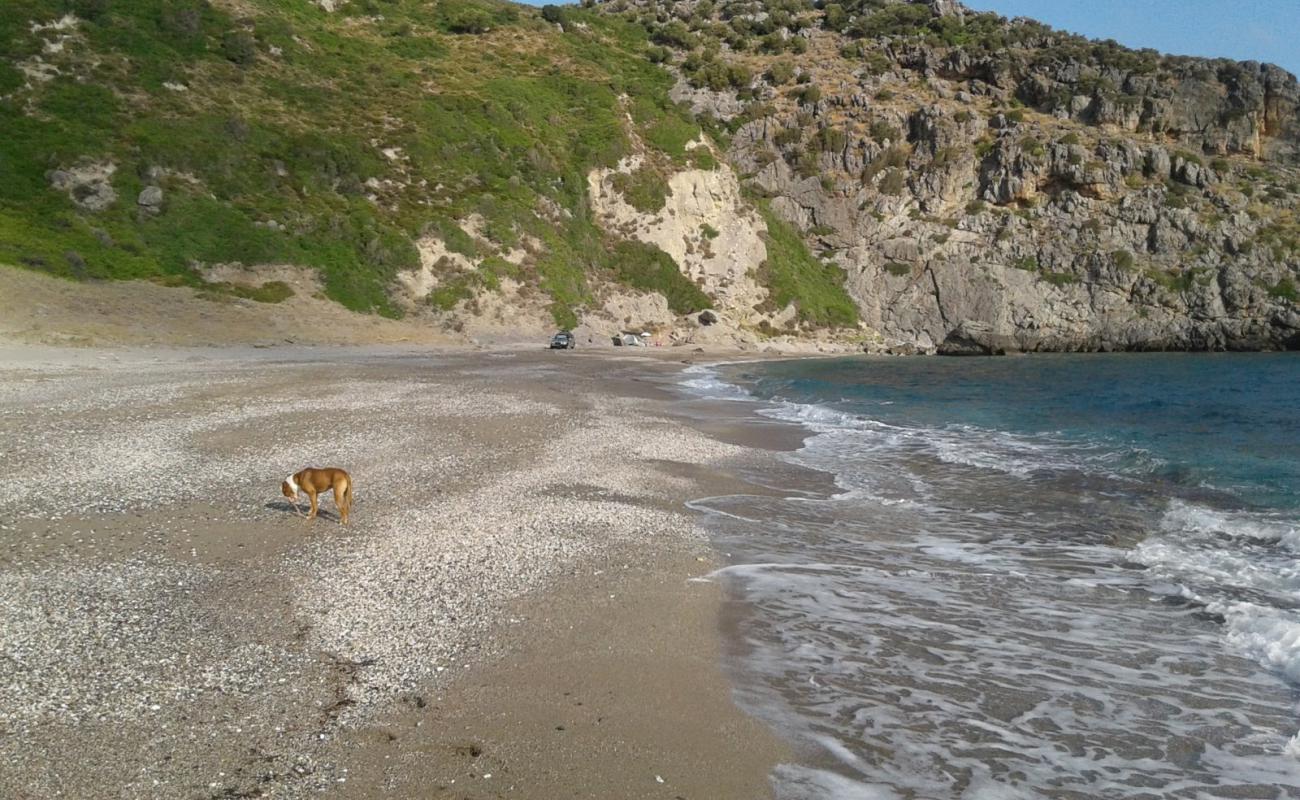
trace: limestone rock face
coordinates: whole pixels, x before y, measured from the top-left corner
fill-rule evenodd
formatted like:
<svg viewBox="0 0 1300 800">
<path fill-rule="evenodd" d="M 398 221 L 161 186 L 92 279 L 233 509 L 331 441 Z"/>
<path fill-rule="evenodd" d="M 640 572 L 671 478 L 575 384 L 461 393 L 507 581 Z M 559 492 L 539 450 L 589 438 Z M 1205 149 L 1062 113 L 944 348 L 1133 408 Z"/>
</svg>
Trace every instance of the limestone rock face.
<svg viewBox="0 0 1300 800">
<path fill-rule="evenodd" d="M 616 174 L 632 172 L 641 165 L 640 157 L 632 157 L 613 170 L 594 170 L 588 177 L 588 189 L 594 214 L 606 230 L 652 245 L 670 255 L 685 275 L 702 288 L 722 308 L 732 310 L 739 319 L 757 318 L 754 308 L 766 300 L 768 292 L 757 283 L 754 272 L 766 257 L 766 247 L 762 235 L 766 228 L 760 216 L 743 197 L 735 173 L 726 166 L 713 170 L 687 169 L 667 177 L 668 192 L 663 210 L 649 214 L 632 207 L 613 185 Z"/>
<path fill-rule="evenodd" d="M 950 0 L 909 0 L 940 20 L 924 30 L 980 23 L 967 30 L 999 29 L 990 43 L 940 44 L 937 37 L 895 26 L 875 41 L 845 34 L 858 21 L 811 17 L 795 32 L 807 41 L 807 58 L 794 58 L 800 83 L 817 87 L 816 100 L 802 87 L 776 82 L 748 55 L 746 65 L 756 75 L 746 92 L 715 97 L 680 81 L 681 97 L 703 115 L 731 122 L 726 159 L 775 214 L 796 226 L 816 255 L 839 263 L 866 325 L 880 334 L 876 347 L 892 352 L 985 354 L 1055 350 L 1256 349 L 1300 347 L 1300 83 L 1274 65 L 1165 56 L 1057 33 L 1032 21 L 991 19 Z M 657 5 L 687 20 L 695 7 L 685 1 Z M 912 21 L 917 14 L 869 10 L 856 12 Z M 721 0 L 711 13 L 724 23 L 731 3 Z M 658 238 L 661 220 L 638 234 Z"/>
</svg>

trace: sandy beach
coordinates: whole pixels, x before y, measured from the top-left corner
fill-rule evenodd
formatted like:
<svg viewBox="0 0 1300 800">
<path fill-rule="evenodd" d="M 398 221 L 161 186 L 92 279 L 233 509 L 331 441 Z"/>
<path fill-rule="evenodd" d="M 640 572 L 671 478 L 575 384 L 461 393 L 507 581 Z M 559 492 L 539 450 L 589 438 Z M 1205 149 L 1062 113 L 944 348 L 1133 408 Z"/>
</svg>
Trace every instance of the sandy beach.
<svg viewBox="0 0 1300 800">
<path fill-rule="evenodd" d="M 681 400 L 669 387 L 682 365 L 665 354 L 629 356 L 610 349 L 552 353 L 539 349 L 432 352 L 411 347 L 328 348 L 62 349 L 17 344 L 0 351 L 0 444 L 8 485 L 0 501 L 0 655 L 10 679 L 0 683 L 0 795 L 11 797 L 493 797 L 753 798 L 770 796 L 767 774 L 785 745 L 733 705 L 719 655 L 719 587 L 694 579 L 711 571 L 716 557 L 685 500 L 740 489 L 740 472 L 773 457 L 760 446 L 791 447 L 799 440 L 790 430 L 748 429 Z M 305 465 L 346 466 L 356 483 L 352 524 L 341 527 L 329 498 L 316 521 L 299 520 L 277 490 L 283 477 Z"/>
</svg>

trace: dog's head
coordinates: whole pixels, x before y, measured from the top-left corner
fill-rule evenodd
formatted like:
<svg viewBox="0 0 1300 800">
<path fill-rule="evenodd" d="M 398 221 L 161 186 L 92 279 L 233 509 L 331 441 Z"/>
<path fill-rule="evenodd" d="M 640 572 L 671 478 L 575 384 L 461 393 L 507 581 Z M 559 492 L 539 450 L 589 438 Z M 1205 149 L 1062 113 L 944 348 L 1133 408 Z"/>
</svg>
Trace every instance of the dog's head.
<svg viewBox="0 0 1300 800">
<path fill-rule="evenodd" d="M 282 482 L 282 493 L 286 498 L 295 499 L 299 492 L 299 488 L 293 476 L 290 476 Z"/>
</svg>

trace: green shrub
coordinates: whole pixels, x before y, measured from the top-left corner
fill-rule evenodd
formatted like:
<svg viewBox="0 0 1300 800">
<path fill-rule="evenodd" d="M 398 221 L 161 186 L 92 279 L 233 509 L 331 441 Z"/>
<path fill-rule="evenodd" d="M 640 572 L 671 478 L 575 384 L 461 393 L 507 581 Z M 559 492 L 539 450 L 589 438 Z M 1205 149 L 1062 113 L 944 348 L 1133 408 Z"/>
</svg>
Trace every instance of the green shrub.
<svg viewBox="0 0 1300 800">
<path fill-rule="evenodd" d="M 782 85 L 787 83 L 793 79 L 795 73 L 793 65 L 787 61 L 775 61 L 768 69 L 766 74 L 769 81 L 775 85 Z"/>
<path fill-rule="evenodd" d="M 692 86 L 718 91 L 747 88 L 753 78 L 746 67 L 738 63 L 732 63 L 710 58 L 703 57 L 693 52 L 682 64 L 682 70 Z"/>
<path fill-rule="evenodd" d="M 711 151 L 706 147 L 696 147 L 687 151 L 686 158 L 686 163 L 693 168 L 708 171 L 715 170 L 718 166 L 718 161 Z"/>
<path fill-rule="evenodd" d="M 483 287 L 492 291 L 499 291 L 501 287 L 501 280 L 507 277 L 517 281 L 523 277 L 523 272 L 521 268 L 499 256 L 491 256 L 483 260 L 479 267 L 478 274 Z"/>
<path fill-rule="evenodd" d="M 782 148 L 792 144 L 796 144 L 802 140 L 803 130 L 797 127 L 782 128 L 773 136 L 773 144 L 779 148 Z"/>
<path fill-rule="evenodd" d="M 701 129 L 697 124 L 674 115 L 663 115 L 643 128 L 643 136 L 645 140 L 678 163 L 686 161 L 688 156 L 687 145 L 699 137 Z M 708 153 L 707 148 L 696 148 Z M 646 120 L 653 119 L 653 113 Z"/>
<path fill-rule="evenodd" d="M 1127 250 L 1115 250 L 1111 255 L 1114 262 L 1119 268 L 1126 270 L 1134 269 L 1136 261 L 1132 253 Z"/>
<path fill-rule="evenodd" d="M 517 19 L 518 13 L 515 7 L 507 5 L 494 5 L 484 4 L 480 5 L 443 3 L 437 6 L 437 11 L 441 16 L 442 27 L 450 33 L 459 34 L 481 34 L 493 29 L 507 25 Z"/>
<path fill-rule="evenodd" d="M 439 286 L 431 291 L 427 299 L 428 303 L 443 311 L 451 311 L 460 301 L 472 299 L 479 289 L 500 291 L 502 277 L 510 277 L 517 280 L 523 277 L 521 269 L 517 266 L 498 256 L 492 256 L 483 260 L 475 271 L 465 272 L 455 272 L 449 275 L 442 276 Z"/>
<path fill-rule="evenodd" d="M 797 94 L 798 102 L 803 105 L 814 104 L 820 101 L 822 95 L 820 89 L 814 85 L 809 85 L 801 89 Z"/>
<path fill-rule="evenodd" d="M 934 155 L 930 166 L 936 168 L 942 168 L 958 162 L 962 153 L 962 149 L 955 147 L 944 147 L 937 150 Z"/>
<path fill-rule="evenodd" d="M 798 174 L 803 178 L 811 177 L 820 174 L 820 149 L 813 143 L 798 154 L 794 165 Z"/>
<path fill-rule="evenodd" d="M 779 54 L 785 51 L 786 47 L 786 40 L 777 32 L 773 32 L 762 37 L 759 41 L 759 51 L 770 54 Z"/>
<path fill-rule="evenodd" d="M 810 254 L 795 229 L 777 217 L 766 205 L 761 203 L 760 208 L 767 225 L 767 258 L 759 270 L 760 278 L 769 289 L 769 308 L 774 311 L 793 303 L 800 322 L 823 327 L 850 327 L 858 323 L 858 309 L 844 287 L 845 274 L 842 269 L 833 264 L 819 261 Z"/>
<path fill-rule="evenodd" d="M 987 206 L 985 202 L 979 199 L 968 202 L 965 208 L 967 214 L 976 215 L 983 213 L 987 210 Z"/>
<path fill-rule="evenodd" d="M 426 230 L 437 235 L 449 251 L 472 258 L 477 255 L 477 249 L 472 237 L 453 221 L 443 218 L 439 218 L 426 224 Z"/>
<path fill-rule="evenodd" d="M 838 31 L 842 31 L 850 18 L 843 6 L 838 3 L 831 3 L 823 6 L 823 25 L 829 30 Z"/>
<path fill-rule="evenodd" d="M 221 49 L 222 55 L 228 60 L 240 66 L 247 66 L 255 61 L 257 53 L 256 41 L 252 35 L 245 31 L 232 31 L 225 34 L 222 40 Z"/>
<path fill-rule="evenodd" d="M 1268 289 L 1269 295 L 1275 298 L 1283 299 L 1293 303 L 1300 303 L 1300 294 L 1298 294 L 1295 282 L 1290 277 L 1285 277 L 1280 279 L 1277 283 Z"/>
<path fill-rule="evenodd" d="M 901 169 L 891 168 L 884 175 L 879 184 L 879 189 L 882 194 L 893 196 L 901 195 L 906 187 L 906 175 Z"/>
<path fill-rule="evenodd" d="M 864 53 L 863 58 L 866 66 L 869 72 L 874 75 L 881 75 L 890 70 L 894 65 L 894 61 L 888 56 L 877 50 L 872 50 Z M 877 99 L 887 100 L 892 99 L 892 93 L 882 92 L 877 95 Z M 880 94 L 886 94 L 890 95 L 881 99 Z"/>
<path fill-rule="evenodd" d="M 912 270 L 911 266 L 907 264 L 895 261 L 891 261 L 885 264 L 885 270 L 890 274 L 899 277 L 910 275 Z"/>
<path fill-rule="evenodd" d="M 1013 262 L 1012 266 L 1018 269 L 1026 271 L 1031 271 L 1035 272 L 1039 270 L 1040 266 L 1038 259 L 1033 256 L 1025 256 Z"/>
<path fill-rule="evenodd" d="M 849 33 L 855 37 L 873 39 L 885 36 L 916 36 L 925 32 L 933 16 L 929 8 L 923 5 L 897 4 L 859 16 L 849 27 Z"/>
<path fill-rule="evenodd" d="M 870 137 L 879 144 L 883 144 L 887 141 L 894 143 L 900 142 L 902 138 L 900 131 L 894 126 L 882 120 L 874 120 L 870 126 L 869 131 Z"/>
<path fill-rule="evenodd" d="M 176 2 L 167 5 L 160 9 L 159 20 L 160 27 L 166 35 L 182 40 L 192 41 L 201 38 L 204 32 L 203 17 L 203 9 L 198 2 Z"/>
<path fill-rule="evenodd" d="M 1194 284 L 1195 272 L 1191 270 L 1166 270 L 1148 269 L 1146 275 L 1156 283 L 1168 291 L 1175 293 L 1184 292 L 1192 288 Z"/>
<path fill-rule="evenodd" d="M 712 307 L 711 300 L 699 287 L 683 274 L 672 257 L 655 246 L 636 241 L 622 241 L 615 246 L 608 261 L 618 279 L 625 284 L 644 291 L 658 292 L 666 298 L 670 310 L 679 315 L 686 314 Z"/>
<path fill-rule="evenodd" d="M 279 303 L 293 296 L 294 292 L 290 286 L 282 281 L 269 281 L 257 287 L 247 288 L 240 287 L 235 290 L 238 295 L 261 303 Z"/>
<path fill-rule="evenodd" d="M 292 288 L 282 281 L 272 281 L 259 286 L 251 286 L 243 284 L 227 282 L 203 282 L 198 286 L 200 296 L 212 300 L 228 300 L 232 298 L 240 298 L 263 303 L 279 303 L 294 295 Z M 188 283 L 176 276 L 169 280 L 161 279 L 154 280 L 162 285 L 179 286 Z M 79 259 L 76 253 L 68 253 L 69 261 L 75 264 Z"/>
<path fill-rule="evenodd" d="M 646 47 L 646 57 L 651 63 L 658 64 L 667 63 L 671 61 L 672 51 L 665 47 L 653 46 Z"/>
<path fill-rule="evenodd" d="M 614 176 L 613 185 L 630 205 L 644 213 L 655 213 L 665 208 L 668 191 L 667 183 L 657 171 L 646 165 L 629 174 L 619 173 Z"/>
<path fill-rule="evenodd" d="M 109 0 L 72 0 L 64 4 L 75 14 L 82 19 L 94 22 L 100 21 L 109 10 L 110 6 Z"/>
<path fill-rule="evenodd" d="M 863 182 L 868 183 L 872 182 L 876 176 L 888 169 L 901 169 L 906 167 L 910 153 L 909 148 L 902 146 L 893 146 L 883 151 L 864 168 L 862 176 Z"/>
<path fill-rule="evenodd" d="M 1040 272 L 1040 278 L 1044 281 L 1056 286 L 1064 286 L 1078 283 L 1080 279 L 1072 273 L 1045 271 Z"/>
<path fill-rule="evenodd" d="M 442 311 L 451 311 L 459 302 L 473 298 L 473 277 L 467 273 L 454 276 L 446 280 L 429 293 L 428 303 Z"/>
<path fill-rule="evenodd" d="M 844 150 L 847 146 L 848 138 L 846 133 L 842 130 L 837 128 L 827 127 L 819 130 L 816 135 L 814 140 L 818 148 L 824 152 L 839 152 Z"/>
<path fill-rule="evenodd" d="M 703 237 L 708 240 L 716 239 L 721 233 L 715 228 L 707 223 L 703 223 L 700 227 L 700 232 Z"/>
</svg>

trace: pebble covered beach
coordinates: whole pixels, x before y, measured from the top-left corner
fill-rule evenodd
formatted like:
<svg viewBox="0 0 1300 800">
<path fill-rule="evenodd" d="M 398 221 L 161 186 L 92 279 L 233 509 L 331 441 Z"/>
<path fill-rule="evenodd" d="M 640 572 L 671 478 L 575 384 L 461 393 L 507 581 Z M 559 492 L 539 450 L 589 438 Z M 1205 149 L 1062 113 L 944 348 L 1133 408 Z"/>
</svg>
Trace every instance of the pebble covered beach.
<svg viewBox="0 0 1300 800">
<path fill-rule="evenodd" d="M 666 415 L 672 366 L 649 359 L 505 351 L 433 355 L 391 349 L 29 352 L 6 360 L 0 388 L 0 451 L 5 454 L 7 488 L 0 497 L 0 658 L 10 679 L 0 682 L 0 792 L 6 797 L 293 797 L 328 792 L 393 790 L 387 796 L 530 796 L 526 763 L 534 742 L 492 730 L 430 733 L 440 713 L 455 717 L 454 688 L 519 653 L 550 593 L 574 587 L 603 601 L 647 580 L 670 596 L 695 592 L 706 610 L 710 601 L 688 578 L 708 571 L 712 553 L 684 501 L 700 492 L 698 472 L 722 475 L 755 456 L 748 448 L 715 440 Z M 297 518 L 278 490 L 283 477 L 308 465 L 346 467 L 356 484 L 352 525 L 341 527 L 329 496 L 315 522 Z M 703 612 L 685 658 L 704 664 L 720 709 L 730 706 L 707 639 L 717 622 Z M 736 745 L 761 753 L 764 734 L 734 709 L 713 715 Z M 639 778 L 623 796 L 675 796 L 665 781 Z M 601 797 L 598 769 L 569 782 Z M 746 780 L 762 794 L 763 768 Z"/>
</svg>

